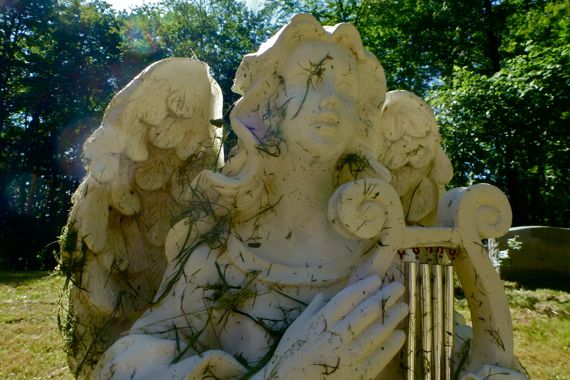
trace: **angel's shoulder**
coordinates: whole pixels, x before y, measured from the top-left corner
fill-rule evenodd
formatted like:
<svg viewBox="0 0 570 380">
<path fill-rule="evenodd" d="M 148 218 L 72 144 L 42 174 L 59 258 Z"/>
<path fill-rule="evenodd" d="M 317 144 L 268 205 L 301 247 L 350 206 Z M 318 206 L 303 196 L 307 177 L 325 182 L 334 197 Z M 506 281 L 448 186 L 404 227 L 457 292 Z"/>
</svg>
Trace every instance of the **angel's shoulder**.
<svg viewBox="0 0 570 380">
<path fill-rule="evenodd" d="M 165 246 L 165 251 L 168 262 L 168 272 L 182 271 L 184 280 L 187 284 L 194 284 L 199 286 L 205 283 L 215 280 L 218 272 L 216 267 L 219 254 L 219 249 L 211 248 L 207 243 L 203 243 L 195 233 L 196 227 L 189 219 L 183 219 L 173 225 L 167 236 Z"/>
</svg>

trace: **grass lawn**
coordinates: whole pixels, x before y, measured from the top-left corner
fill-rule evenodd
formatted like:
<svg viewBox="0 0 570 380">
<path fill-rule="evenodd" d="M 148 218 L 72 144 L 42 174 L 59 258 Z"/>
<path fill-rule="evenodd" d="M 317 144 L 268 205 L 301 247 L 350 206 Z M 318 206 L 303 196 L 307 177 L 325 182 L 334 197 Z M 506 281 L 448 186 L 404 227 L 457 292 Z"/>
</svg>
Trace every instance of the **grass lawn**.
<svg viewBox="0 0 570 380">
<path fill-rule="evenodd" d="M 548 289 L 523 289 L 518 287 L 516 283 L 506 282 L 505 287 L 512 314 L 515 345 L 515 355 L 530 374 L 532 379 L 539 380 L 570 380 L 570 293 L 564 291 Z M 470 318 L 465 298 L 457 301 L 456 308 L 469 320 Z M 570 290 L 566 284 L 565 290 Z"/>
<path fill-rule="evenodd" d="M 560 291 L 541 289 L 533 291 L 511 287 L 507 292 L 512 311 L 515 343 L 515 353 L 534 379 L 563 380 L 570 380 L 570 293 Z"/>
<path fill-rule="evenodd" d="M 0 272 L 0 329 L 2 338 L 0 344 L 0 379 L 72 379 L 67 367 L 65 354 L 61 349 L 62 341 L 58 332 L 55 320 L 55 313 L 63 280 L 46 272 Z M 532 379 L 543 380 L 570 380 L 570 293 L 546 289 L 527 290 L 518 288 L 515 283 L 506 283 L 507 293 L 512 310 L 515 334 L 515 353 L 530 374 Z M 457 307 L 461 311 L 465 312 L 465 302 L 460 300 Z"/>
<path fill-rule="evenodd" d="M 46 272 L 0 272 L 0 329 L 2 338 L 0 344 L 0 379 L 28 380 L 33 379 L 73 379 L 66 364 L 66 354 L 61 350 L 62 340 L 58 331 L 55 316 L 63 281 L 61 277 L 51 276 Z"/>
</svg>

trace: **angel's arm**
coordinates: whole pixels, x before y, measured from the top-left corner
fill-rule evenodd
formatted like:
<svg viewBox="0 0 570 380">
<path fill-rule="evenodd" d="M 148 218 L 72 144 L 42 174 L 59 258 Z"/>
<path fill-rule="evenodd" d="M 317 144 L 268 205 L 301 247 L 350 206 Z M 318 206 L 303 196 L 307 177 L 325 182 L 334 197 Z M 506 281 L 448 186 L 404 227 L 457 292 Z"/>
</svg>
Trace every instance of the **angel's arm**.
<svg viewBox="0 0 570 380">
<path fill-rule="evenodd" d="M 95 370 L 97 379 L 122 378 L 151 379 L 161 378 L 188 379 L 201 378 L 206 375 L 222 379 L 240 378 L 247 375 L 257 379 L 288 379 L 303 376 L 320 376 L 323 368 L 318 363 L 334 366 L 337 361 L 342 362 L 333 378 L 341 379 L 355 373 L 368 378 L 375 377 L 400 349 L 405 339 L 403 332 L 396 330 L 398 324 L 407 313 L 407 305 L 396 302 L 403 292 L 403 287 L 396 283 L 382 287 L 380 279 L 375 276 L 359 281 L 341 291 L 329 301 L 318 295 L 286 331 L 267 364 L 256 373 L 244 367 L 230 354 L 219 349 L 215 333 L 214 319 L 203 301 L 209 296 L 205 284 L 214 284 L 218 276 L 216 268 L 216 252 L 212 252 L 206 245 L 199 245 L 191 254 L 180 276 L 173 277 L 176 273 L 176 261 L 172 260 L 163 281 L 163 290 L 170 278 L 177 278 L 176 283 L 168 289 L 168 294 L 148 311 L 135 323 L 128 336 L 121 338 L 106 351 Z M 180 248 L 184 243 L 184 230 L 179 223 L 171 232 L 167 240 L 167 247 Z"/>
<path fill-rule="evenodd" d="M 403 287 L 396 283 L 382 288 L 379 277 L 371 277 L 360 281 L 343 290 L 328 302 L 319 294 L 288 329 L 268 363 L 256 373 L 251 373 L 227 352 L 211 349 L 197 355 L 190 346 L 188 355 L 181 355 L 189 346 L 189 342 L 136 333 L 120 339 L 104 354 L 95 372 L 97 379 L 122 378 L 149 379 L 163 378 L 184 379 L 201 379 L 205 376 L 221 379 L 233 379 L 251 375 L 253 379 L 292 379 L 304 377 L 319 377 L 325 372 L 334 379 L 344 379 L 354 375 L 364 378 L 375 378 L 402 347 L 405 337 L 404 332 L 396 330 L 398 324 L 407 313 L 407 306 L 396 302 L 403 292 Z M 151 327 L 143 325 L 150 322 L 153 329 L 159 328 L 164 335 L 177 329 L 173 327 L 179 319 L 164 315 L 162 307 L 149 312 L 136 323 L 134 330 Z M 172 305 L 173 301 L 180 302 L 180 297 L 168 297 L 162 306 Z M 185 290 L 176 286 L 178 292 Z M 183 356 L 179 361 L 172 359 Z"/>
<path fill-rule="evenodd" d="M 159 290 L 157 297 L 162 299 L 146 311 L 142 317 L 135 322 L 128 335 L 120 339 L 111 346 L 101 358 L 94 372 L 96 379 L 126 378 L 135 379 L 201 379 L 206 374 L 222 379 L 242 377 L 247 371 L 234 357 L 223 351 L 211 348 L 216 346 L 208 311 L 204 306 L 204 284 L 214 282 L 217 276 L 212 253 L 206 245 L 196 247 L 182 269 L 175 261 L 171 261 L 163 279 L 163 290 L 170 279 L 177 278 L 173 286 L 166 290 L 167 294 L 162 298 Z M 180 229 L 173 228 L 167 239 L 167 246 L 181 246 L 186 237 L 180 235 Z M 175 275 L 178 270 L 182 271 L 179 276 Z"/>
<path fill-rule="evenodd" d="M 194 355 L 173 364 L 172 360 L 179 348 L 174 341 L 162 339 L 147 335 L 129 335 L 119 340 L 106 351 L 95 370 L 95 379 L 162 379 L 201 379 L 208 375 L 213 376 L 212 378 L 224 379 L 241 378 L 247 371 L 232 355 L 220 350 L 209 350 L 199 355 Z"/>
</svg>

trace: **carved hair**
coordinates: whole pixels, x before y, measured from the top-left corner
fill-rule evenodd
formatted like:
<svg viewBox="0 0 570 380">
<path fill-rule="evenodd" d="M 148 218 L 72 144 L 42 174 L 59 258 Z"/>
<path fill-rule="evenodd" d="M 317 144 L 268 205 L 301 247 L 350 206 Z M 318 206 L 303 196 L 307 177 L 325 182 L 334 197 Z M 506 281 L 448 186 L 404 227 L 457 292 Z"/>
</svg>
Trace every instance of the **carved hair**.
<svg viewBox="0 0 570 380">
<path fill-rule="evenodd" d="M 243 213 L 249 210 L 257 211 L 261 205 L 253 203 L 258 202 L 268 180 L 263 174 L 263 160 L 281 153 L 280 142 L 279 109 L 280 105 L 275 104 L 283 86 L 281 72 L 285 59 L 301 41 L 321 41 L 337 43 L 349 50 L 355 58 L 359 93 L 357 104 L 360 122 L 356 136 L 342 156 L 357 155 L 366 159 L 372 168 L 372 175 L 386 177 L 387 173 L 376 160 L 375 143 L 378 139 L 377 133 L 380 110 L 385 99 L 386 85 L 382 67 L 374 55 L 364 49 L 358 31 L 351 25 L 345 23 L 323 27 L 312 15 L 302 14 L 294 17 L 290 23 L 278 31 L 273 37 L 263 44 L 257 52 L 244 57 L 236 73 L 233 90 L 243 96 L 236 104 L 231 115 L 232 126 L 240 142 L 233 152 L 222 173 L 205 172 L 199 179 L 202 188 L 215 188 L 220 195 L 219 203 L 237 210 L 237 216 L 249 217 Z"/>
</svg>

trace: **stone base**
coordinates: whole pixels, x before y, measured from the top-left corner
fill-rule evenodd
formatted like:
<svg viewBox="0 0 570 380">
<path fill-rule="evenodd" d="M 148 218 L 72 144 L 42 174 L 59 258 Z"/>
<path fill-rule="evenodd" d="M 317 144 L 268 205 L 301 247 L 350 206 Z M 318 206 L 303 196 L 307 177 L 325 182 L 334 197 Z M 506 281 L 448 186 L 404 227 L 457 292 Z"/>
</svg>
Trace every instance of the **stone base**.
<svg viewBox="0 0 570 380">
<path fill-rule="evenodd" d="M 512 227 L 506 235 L 498 239 L 500 250 L 508 249 L 507 240 L 518 236 L 517 241 L 522 242 L 521 250 L 509 250 L 509 259 L 501 265 L 501 277 L 506 280 L 515 281 L 521 284 L 534 287 L 569 288 L 568 279 L 570 275 L 570 228 L 563 228 L 536 226 Z"/>
</svg>

